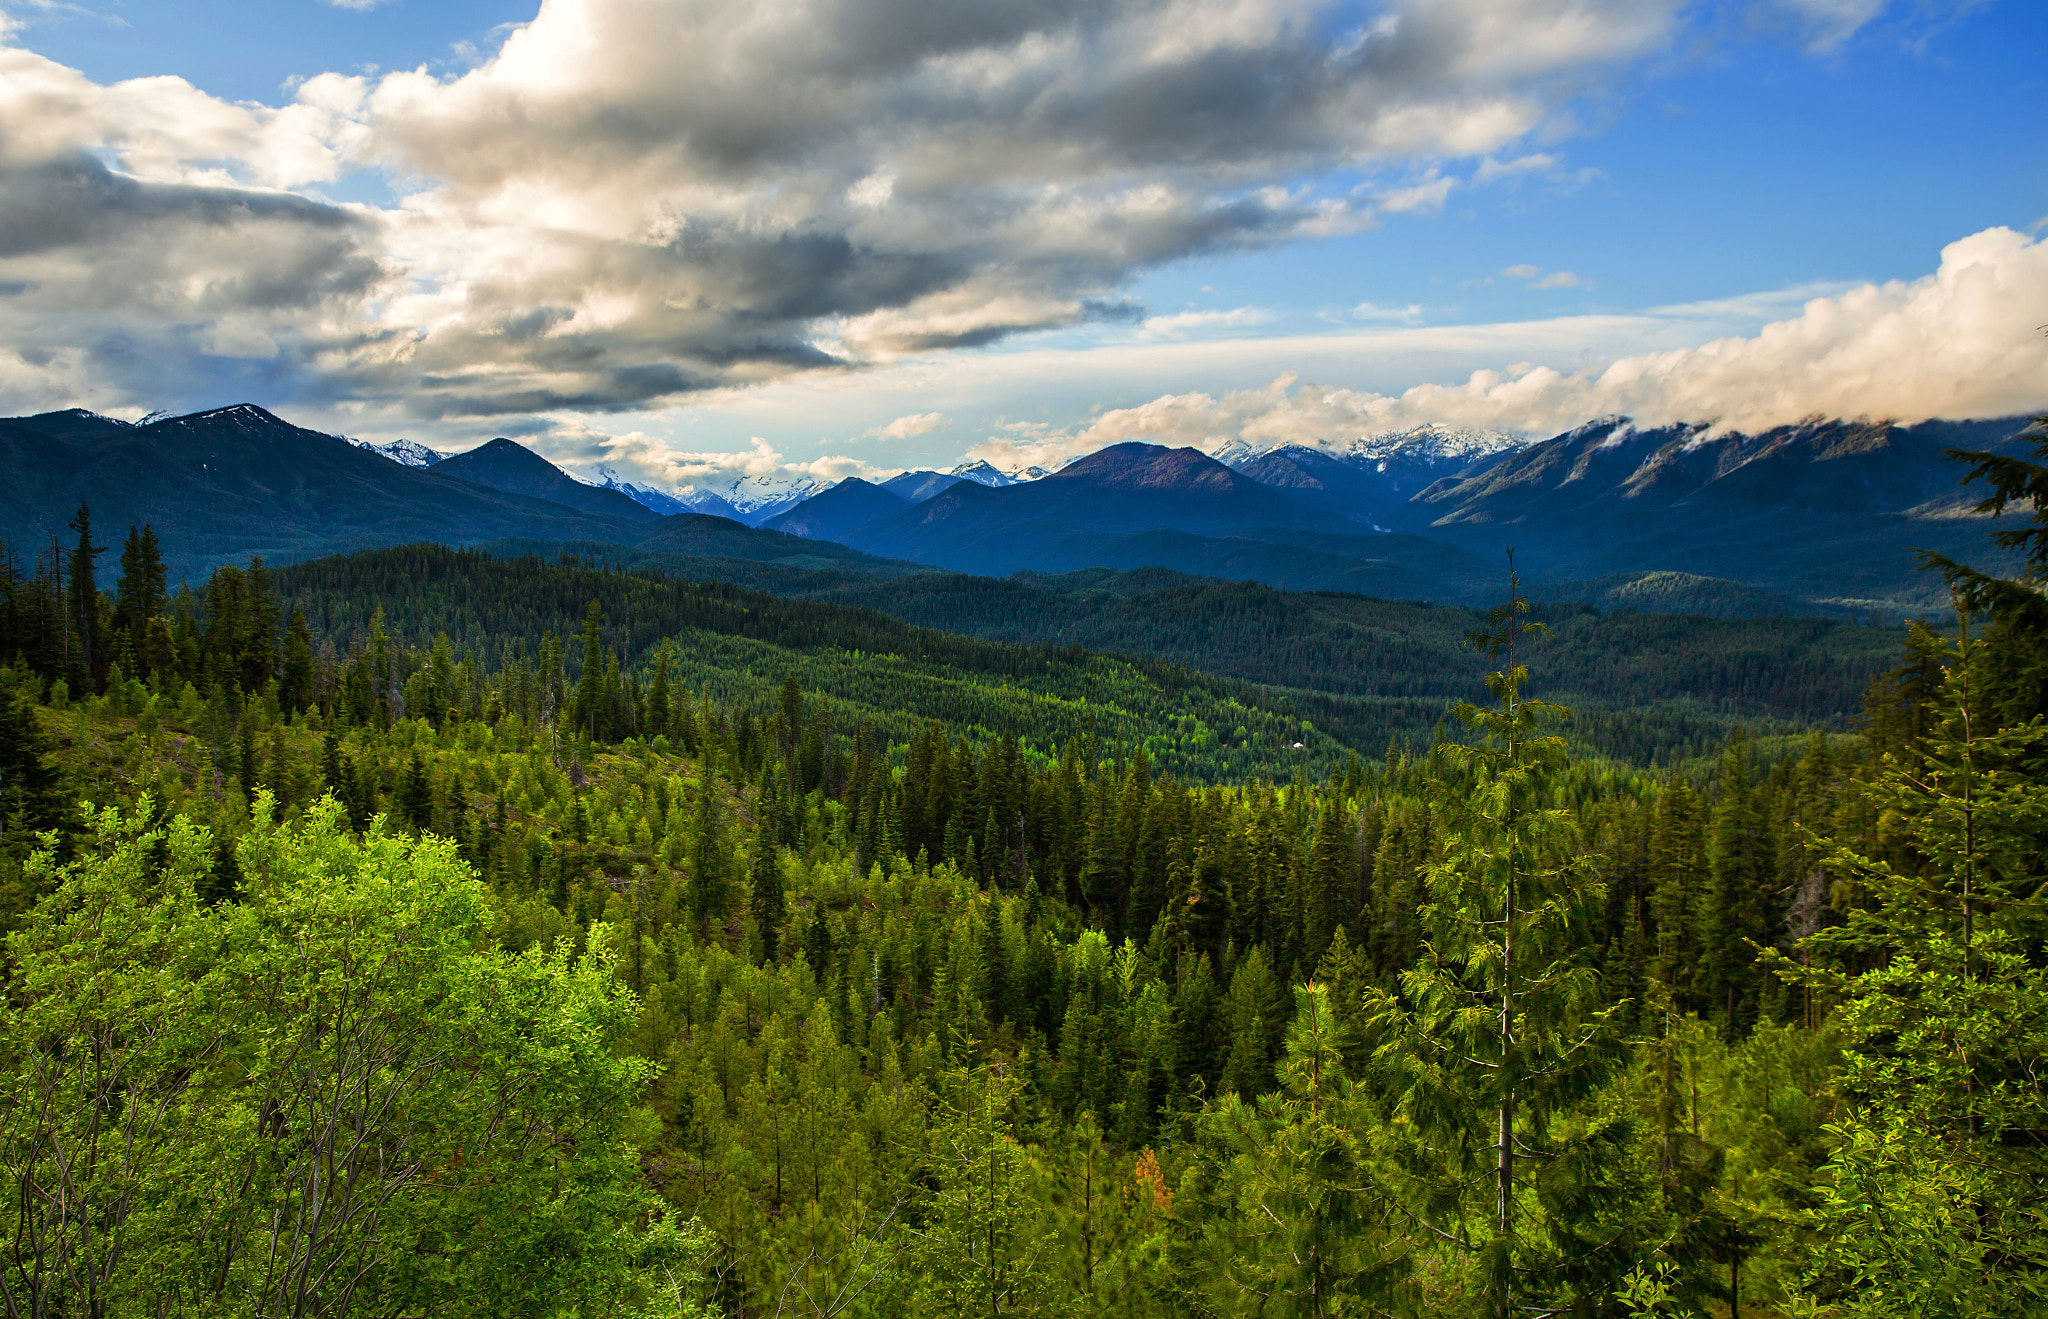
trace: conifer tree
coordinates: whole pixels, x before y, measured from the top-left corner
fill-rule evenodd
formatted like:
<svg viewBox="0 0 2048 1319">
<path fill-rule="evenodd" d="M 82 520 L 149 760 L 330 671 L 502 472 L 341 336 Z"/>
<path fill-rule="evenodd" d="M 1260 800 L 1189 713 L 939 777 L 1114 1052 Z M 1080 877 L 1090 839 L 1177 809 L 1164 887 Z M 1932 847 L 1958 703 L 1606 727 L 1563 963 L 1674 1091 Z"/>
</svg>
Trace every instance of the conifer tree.
<svg viewBox="0 0 2048 1319">
<path fill-rule="evenodd" d="M 95 581 L 96 560 L 106 547 L 93 544 L 89 505 L 82 502 L 67 526 L 78 534 L 76 545 L 70 556 L 69 569 L 70 608 L 80 645 L 80 672 L 87 684 L 96 690 L 101 673 L 108 657 L 101 654 L 97 633 L 98 611 L 98 593 Z"/>
<path fill-rule="evenodd" d="M 1361 1121 L 1344 1061 L 1343 1031 L 1326 985 L 1313 981 L 1296 990 L 1296 1006 L 1280 1068 L 1282 1089 L 1252 1106 L 1232 1097 L 1205 1115 L 1205 1135 L 1225 1152 L 1226 1162 L 1212 1175 L 1225 1194 L 1208 1218 L 1205 1267 L 1221 1271 L 1222 1297 L 1246 1296 L 1256 1302 L 1252 1312 L 1329 1319 L 1342 1315 L 1390 1313 L 1404 1297 L 1402 1284 L 1409 1267 L 1408 1251 L 1395 1229 L 1400 1207 L 1376 1184 L 1370 1122 Z"/>
<path fill-rule="evenodd" d="M 40 836 L 46 831 L 69 832 L 73 818 L 62 788 L 62 776 L 55 762 L 55 747 L 36 724 L 33 704 L 25 694 L 0 691 L 0 924 L 9 925 L 29 904 L 30 894 L 23 884 L 23 861 L 41 845 Z"/>
<path fill-rule="evenodd" d="M 669 732 L 672 715 L 669 677 L 673 661 L 671 642 L 665 641 L 656 650 L 653 677 L 647 702 L 646 725 L 650 737 Z"/>
<path fill-rule="evenodd" d="M 1441 1239 L 1471 1242 L 1490 1314 L 1506 1319 L 1526 1304 L 1554 1310 L 1586 1295 L 1566 1277 L 1575 1261 L 1557 1258 L 1546 1249 L 1585 1202 L 1558 1204 L 1539 1194 L 1538 1179 L 1577 1162 L 1587 1140 L 1615 1141 L 1618 1129 L 1595 1123 L 1572 1143 L 1555 1136 L 1552 1126 L 1611 1073 L 1620 1051 L 1586 949 L 1585 931 L 1602 894 L 1567 813 L 1551 804 L 1551 789 L 1567 758 L 1563 739 L 1540 731 L 1563 710 L 1524 695 L 1529 673 L 1520 653 L 1542 626 L 1529 624 L 1510 557 L 1510 599 L 1489 615 L 1490 629 L 1471 638 L 1479 650 L 1503 657 L 1504 667 L 1488 678 L 1496 707 L 1457 706 L 1459 720 L 1488 740 L 1482 747 L 1444 747 L 1468 766 L 1474 785 L 1464 796 L 1437 782 L 1444 843 L 1442 859 L 1428 867 L 1422 958 L 1401 977 L 1401 995 L 1375 988 L 1365 1009 L 1380 1102 L 1399 1135 L 1396 1151 L 1415 1213 Z"/>
<path fill-rule="evenodd" d="M 934 1134 L 912 1272 L 919 1293 L 914 1313 L 988 1319 L 1042 1312 L 1057 1299 L 1061 1283 L 1053 1274 L 1057 1247 L 1043 1205 L 1043 1168 L 1014 1133 L 1013 1111 L 1022 1090 L 1015 1075 L 998 1063 L 986 1063 L 970 1071 L 950 1073 L 945 1079 L 950 1104 Z"/>
<path fill-rule="evenodd" d="M 1325 798 L 1319 813 L 1313 844 L 1306 859 L 1308 871 L 1304 888 L 1307 904 L 1303 952 L 1304 965 L 1313 966 L 1320 962 L 1337 928 L 1355 915 L 1356 862 L 1352 849 L 1352 826 L 1340 798 L 1333 795 Z"/>
<path fill-rule="evenodd" d="M 1717 1015 L 1731 1036 L 1743 1033 L 1756 1022 L 1760 980 L 1754 969 L 1754 947 L 1771 943 L 1776 868 L 1763 801 L 1753 781 L 1748 743 L 1738 736 L 1721 760 L 1721 791 L 1714 805 L 1707 835 L 1709 881 L 1701 913 L 1701 936 L 1705 956 L 1700 978 L 1702 1010 Z"/>
<path fill-rule="evenodd" d="M 764 962 L 772 964 L 777 960 L 781 929 L 785 916 L 786 905 L 778 851 L 769 829 L 764 826 L 757 830 L 749 867 L 750 897 L 749 909 L 759 937 Z"/>
<path fill-rule="evenodd" d="M 295 714 L 312 703 L 315 675 L 315 665 L 310 631 L 302 612 L 294 606 L 288 622 L 283 657 L 279 673 L 278 696 L 280 706 L 287 714 Z"/>
<path fill-rule="evenodd" d="M 426 766 L 420 753 L 416 749 L 411 755 L 400 791 L 399 805 L 408 826 L 416 831 L 425 832 L 433 827 L 433 792 Z"/>
<path fill-rule="evenodd" d="M 1698 969 L 1698 915 L 1705 898 L 1704 832 L 1696 796 L 1681 777 L 1660 790 L 1654 810 L 1648 860 L 1650 893 L 1649 911 L 1655 924 L 1656 949 L 1652 965 L 1656 976 L 1679 1002 L 1691 1003 L 1692 984 Z"/>
<path fill-rule="evenodd" d="M 1961 636 L 1943 649 L 1944 675 L 1918 745 L 1886 756 L 1870 789 L 1900 843 L 1898 860 L 1869 856 L 1840 840 L 1826 846 L 1828 864 L 1869 897 L 1805 942 L 1819 964 L 1802 968 L 1774 955 L 1778 969 L 1842 1002 L 1838 1020 L 1849 1044 L 1845 1087 L 1854 1103 L 1839 1130 L 1842 1147 L 1818 1213 L 1810 1283 L 1846 1315 L 1932 1314 L 2023 1315 L 2048 1305 L 2048 1143 L 2048 1092 L 2038 1064 L 2048 1053 L 2048 972 L 2040 953 L 2044 923 L 2039 906 L 2048 846 L 2047 718 L 2007 724 L 1981 669 L 1991 647 L 1972 638 L 1966 611 Z"/>
<path fill-rule="evenodd" d="M 147 523 L 139 529 L 131 526 L 121 554 L 121 575 L 117 582 L 116 624 L 127 636 L 141 673 L 156 673 L 163 660 L 152 643 L 151 628 L 164 612 L 168 599 L 165 568 L 153 529 Z"/>
<path fill-rule="evenodd" d="M 725 833 L 716 782 L 707 771 L 698 791 L 697 806 L 691 823 L 689 849 L 689 904 L 694 923 L 701 932 L 710 921 L 725 919 L 729 905 Z"/>
</svg>

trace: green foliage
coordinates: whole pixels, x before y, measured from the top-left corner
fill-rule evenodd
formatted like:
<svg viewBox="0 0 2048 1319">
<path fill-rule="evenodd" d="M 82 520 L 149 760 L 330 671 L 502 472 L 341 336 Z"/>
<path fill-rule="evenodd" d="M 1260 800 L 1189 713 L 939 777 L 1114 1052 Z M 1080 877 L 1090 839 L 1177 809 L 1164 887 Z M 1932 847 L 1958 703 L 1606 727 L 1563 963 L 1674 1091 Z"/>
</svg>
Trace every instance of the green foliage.
<svg viewBox="0 0 2048 1319">
<path fill-rule="evenodd" d="M 666 1270 L 684 1266 L 684 1244 L 639 1183 L 625 1138 L 650 1066 L 615 1052 L 632 1008 L 601 956 L 501 953 L 482 942 L 491 925 L 486 891 L 465 873 L 446 843 L 387 835 L 352 838 L 330 803 L 291 827 L 274 825 L 266 797 L 238 849 L 248 888 L 240 904 L 196 905 L 213 852 L 205 831 L 176 816 L 161 830 L 110 808 L 94 817 L 79 862 L 42 869 L 53 891 L 7 944 L 12 967 L 0 1051 L 0 1165 L 20 1216 L 1 1278 L 9 1305 L 31 1312 L 267 1314 L 679 1312 Z"/>
<path fill-rule="evenodd" d="M 2038 770 L 2048 746 L 2048 718 L 1998 728 L 1980 671 L 1984 647 L 1965 633 L 1943 652 L 1942 682 L 1930 698 L 1924 736 L 1883 762 L 1869 787 L 1889 857 L 1834 844 L 1829 862 L 1866 895 L 1844 922 L 1807 940 L 1824 965 L 1787 970 L 1842 1001 L 1839 1020 L 1850 1050 L 1844 1083 L 1855 1103 L 1836 1132 L 1842 1146 L 1816 1215 L 1815 1287 L 1845 1313 L 2022 1314 L 2048 1303 L 2048 1148 L 2048 1097 L 2036 1065 L 2048 1046 L 2048 972 L 2038 954 L 2048 925 L 2039 904 L 2048 852 L 2048 785 Z M 1990 1278 L 1984 1294 L 1965 1278 Z"/>
<path fill-rule="evenodd" d="M 1913 632 L 1906 666 L 1874 690 L 1868 736 L 1721 737 L 1753 715 L 1665 725 L 1623 710 L 1651 754 L 1687 759 L 1684 776 L 1571 758 L 1601 726 L 1528 697 L 1530 621 L 1551 624 L 1536 671 L 1652 688 L 1651 644 L 1723 702 L 1834 711 L 1873 630 L 1769 623 L 1750 633 L 1510 604 L 1489 625 L 1494 706 L 1462 711 L 1476 744 L 1347 748 L 1306 693 L 1075 650 L 942 635 L 877 612 L 574 565 L 409 548 L 267 572 L 257 563 L 160 602 L 141 532 L 129 536 L 103 682 L 83 671 L 77 622 L 8 633 L 28 670 L 0 725 L 10 784 L 59 828 L 54 850 L 17 860 L 0 1024 L 0 1156 L 18 1212 L 0 1274 L 19 1308 L 54 1313 L 281 1313 L 281 1290 L 306 1282 L 300 1313 L 879 1315 L 1431 1315 L 1555 1309 L 1576 1314 L 2021 1313 L 2040 1304 L 2042 974 L 2045 734 L 2011 614 L 1972 641 Z M 1434 718 L 1477 672 L 1438 643 L 1473 616 L 1329 596 L 1270 606 L 1219 587 L 1101 580 L 1095 618 L 1217 628 L 1216 660 L 1272 623 L 1275 654 L 1378 656 L 1397 700 Z M 1779 682 L 1766 655 L 1835 658 Z M 909 577 L 903 599 L 930 603 L 954 588 Z"/>
<path fill-rule="evenodd" d="M 1460 707 L 1460 717 L 1489 741 L 1462 753 L 1475 772 L 1467 795 L 1440 792 L 1443 851 L 1427 873 L 1422 954 L 1394 989 L 1373 991 L 1367 1006 L 1373 1055 L 1397 1138 L 1404 1194 L 1417 1218 L 1445 1239 L 1468 1241 L 1479 1257 L 1488 1310 L 1504 1319 L 1521 1304 L 1568 1306 L 1575 1291 L 1606 1295 L 1614 1281 L 1578 1251 L 1600 1220 L 1602 1154 L 1628 1134 L 1614 1121 L 1571 1132 L 1565 1118 L 1606 1080 L 1619 1060 L 1613 1007 L 1601 1005 L 1597 972 L 1584 954 L 1592 909 L 1604 895 L 1567 813 L 1548 805 L 1550 780 L 1566 765 L 1563 739 L 1539 732 L 1556 707 L 1522 696 L 1529 670 L 1517 660 L 1530 632 L 1518 584 L 1475 642 L 1507 659 L 1491 681 L 1498 708 Z"/>
</svg>

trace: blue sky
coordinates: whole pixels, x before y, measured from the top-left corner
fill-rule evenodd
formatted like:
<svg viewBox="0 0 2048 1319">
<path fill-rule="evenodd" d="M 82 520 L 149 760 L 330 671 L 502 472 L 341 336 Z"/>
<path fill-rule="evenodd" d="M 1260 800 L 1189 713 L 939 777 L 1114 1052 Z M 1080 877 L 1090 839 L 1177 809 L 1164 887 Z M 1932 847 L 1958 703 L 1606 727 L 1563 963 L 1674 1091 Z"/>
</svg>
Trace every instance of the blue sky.
<svg viewBox="0 0 2048 1319">
<path fill-rule="evenodd" d="M 247 193 L 261 220 L 231 239 L 215 219 L 164 232 L 161 199 L 96 255 L 46 246 L 1 284 L 41 302 L 0 317 L 24 364 L 0 370 L 4 411 L 75 401 L 116 412 L 251 399 L 338 431 L 458 446 L 513 433 L 585 467 L 600 461 L 672 485 L 707 474 L 803 463 L 821 474 L 958 460 L 1055 460 L 1118 437 L 1339 443 L 1373 428 L 1429 420 L 1527 430 L 1595 409 L 1705 410 L 1759 425 L 1788 410 L 2018 411 L 2048 401 L 2020 327 L 2048 322 L 2039 228 L 2048 219 L 2048 5 L 1884 4 L 1877 0 L 1630 6 L 1596 0 L 1284 5 L 1317 34 L 1201 0 L 1105 5 L 1101 29 L 976 33 L 970 41 L 934 20 L 889 54 L 893 0 L 787 0 L 787 36 L 749 48 L 742 25 L 773 6 L 562 0 L 533 7 L 392 0 L 366 9 L 287 3 L 122 3 L 6 8 L 15 62 L 0 75 L 22 89 L 0 117 L 62 104 L 77 130 L 35 160 L 14 165 L 108 176 L 184 200 Z M 63 272 L 136 263 L 151 244 L 212 253 L 135 282 L 161 291 L 131 306 Z M 1067 38 L 1100 72 L 1070 75 L 1033 61 L 1031 42 Z M 1873 363 L 1915 343 L 1971 346 L 1977 358 L 1926 352 L 1908 380 Z M 1161 34 L 1195 29 L 1194 50 L 1160 56 Z M 1749 346 L 1631 366 L 1725 339 Z M 1191 67 L 1221 88 L 1213 123 Z M 260 295 L 237 261 L 275 274 Z"/>
</svg>

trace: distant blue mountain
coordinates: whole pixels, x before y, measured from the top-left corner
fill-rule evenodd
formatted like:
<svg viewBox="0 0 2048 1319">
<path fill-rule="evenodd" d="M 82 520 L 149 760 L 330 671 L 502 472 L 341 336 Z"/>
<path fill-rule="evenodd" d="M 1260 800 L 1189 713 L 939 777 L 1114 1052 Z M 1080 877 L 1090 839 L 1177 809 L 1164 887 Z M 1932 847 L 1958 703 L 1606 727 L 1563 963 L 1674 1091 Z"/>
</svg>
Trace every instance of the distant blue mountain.
<svg viewBox="0 0 2048 1319">
<path fill-rule="evenodd" d="M 632 541 L 643 535 L 653 514 L 578 507 L 468 481 L 434 468 L 410 468 L 334 436 L 291 425 L 260 407 L 243 404 L 135 425 L 77 410 L 0 421 L 0 538 L 24 558 L 58 535 L 82 501 L 91 505 L 96 535 L 115 545 L 130 525 L 152 524 L 175 578 L 257 555 L 278 563 L 346 550 L 426 540 L 462 544 L 499 537 Z"/>
<path fill-rule="evenodd" d="M 651 522 L 662 515 L 622 492 L 579 482 L 538 454 L 507 438 L 497 438 L 475 449 L 443 459 L 431 469 L 438 475 L 460 479 L 501 491 L 544 499 L 588 512 L 635 522 Z"/>
<path fill-rule="evenodd" d="M 858 528 L 908 507 L 909 503 L 904 497 L 859 478 L 848 478 L 763 523 L 764 528 L 818 540 L 840 541 Z"/>
</svg>

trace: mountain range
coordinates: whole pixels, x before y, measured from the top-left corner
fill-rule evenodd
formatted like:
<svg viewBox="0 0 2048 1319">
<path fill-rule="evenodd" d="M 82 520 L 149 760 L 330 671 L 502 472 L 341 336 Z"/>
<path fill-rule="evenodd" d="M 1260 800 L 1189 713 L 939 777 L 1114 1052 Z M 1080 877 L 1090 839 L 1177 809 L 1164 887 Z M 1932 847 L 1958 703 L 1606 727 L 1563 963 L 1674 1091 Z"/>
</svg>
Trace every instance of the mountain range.
<svg viewBox="0 0 2048 1319">
<path fill-rule="evenodd" d="M 2021 450 L 2023 422 L 1812 422 L 1751 435 L 1702 426 L 1641 427 L 1610 417 L 1541 441 L 1434 427 L 1343 448 L 1227 446 L 1214 457 L 1194 449 L 1123 442 L 1026 481 L 983 464 L 826 486 L 807 476 L 696 492 L 711 511 L 603 471 L 597 483 L 577 479 L 509 438 L 449 456 L 406 441 L 371 447 L 295 426 L 254 405 L 130 423 L 77 410 L 0 420 L 0 460 L 10 475 L 0 499 L 0 535 L 25 571 L 81 501 L 90 501 L 102 541 L 145 521 L 154 524 L 176 574 L 260 554 L 274 561 L 418 540 L 599 545 L 702 575 L 721 563 L 861 579 L 897 577 L 919 565 L 985 575 L 1161 568 L 1195 576 L 1399 598 L 1475 601 L 1499 592 L 1505 546 L 1544 597 L 1724 613 L 1924 609 L 1939 602 L 1937 585 L 1915 570 L 1914 548 L 1930 548 L 2001 568 L 1946 448 Z"/>
<path fill-rule="evenodd" d="M 97 538 L 117 546 L 129 525 L 153 524 L 173 575 L 195 576 L 216 565 L 259 555 L 279 563 L 349 549 L 427 540 L 462 543 L 515 534 L 553 539 L 636 540 L 647 531 L 641 516 L 573 507 L 552 499 L 502 490 L 429 467 L 412 467 L 333 436 L 295 426 L 254 405 L 239 405 L 134 425 L 76 409 L 0 420 L 0 535 L 25 572 L 52 538 L 69 542 L 66 522 L 81 503 L 90 503 Z"/>
</svg>

